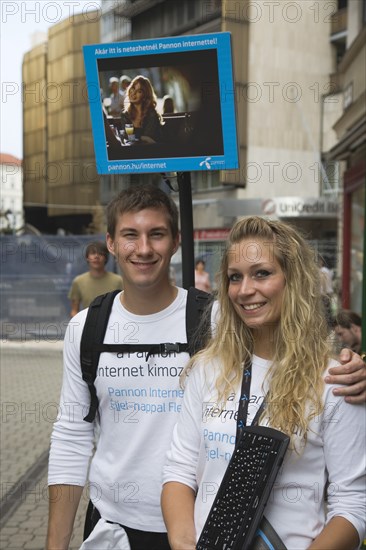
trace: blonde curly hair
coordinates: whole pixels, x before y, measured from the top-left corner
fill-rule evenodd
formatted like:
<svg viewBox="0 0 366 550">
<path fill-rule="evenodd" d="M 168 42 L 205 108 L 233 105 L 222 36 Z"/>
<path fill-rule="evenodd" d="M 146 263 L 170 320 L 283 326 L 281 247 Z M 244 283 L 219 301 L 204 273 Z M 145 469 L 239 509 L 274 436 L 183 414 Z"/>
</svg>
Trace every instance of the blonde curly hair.
<svg viewBox="0 0 366 550">
<path fill-rule="evenodd" d="M 303 236 L 289 224 L 276 220 L 271 220 L 256 216 L 250 216 L 238 220 L 231 230 L 218 275 L 218 292 L 219 314 L 214 335 L 209 341 L 206 348 L 193 357 L 187 366 L 187 372 L 198 362 L 205 364 L 214 361 L 222 367 L 216 382 L 217 398 L 219 403 L 226 400 L 231 391 L 235 391 L 241 381 L 243 364 L 251 358 L 254 346 L 252 330 L 245 324 L 236 312 L 228 295 L 229 282 L 228 273 L 228 257 L 232 246 L 247 238 L 256 239 L 273 244 L 273 253 L 281 268 L 285 278 L 280 320 L 277 326 L 272 327 L 273 348 L 274 352 L 268 375 L 267 407 L 263 415 L 270 419 L 270 424 L 291 436 L 295 433 L 301 434 L 305 439 L 310 420 L 322 411 L 323 373 L 329 360 L 328 332 L 321 295 L 320 274 L 314 252 Z"/>
</svg>

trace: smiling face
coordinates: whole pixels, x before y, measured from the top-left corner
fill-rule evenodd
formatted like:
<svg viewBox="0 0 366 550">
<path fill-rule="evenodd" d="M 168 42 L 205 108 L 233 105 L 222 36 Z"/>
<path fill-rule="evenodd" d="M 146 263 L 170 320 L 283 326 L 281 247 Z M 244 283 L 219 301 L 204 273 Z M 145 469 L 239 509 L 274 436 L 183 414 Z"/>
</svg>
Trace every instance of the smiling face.
<svg viewBox="0 0 366 550">
<path fill-rule="evenodd" d="M 228 294 L 236 312 L 245 324 L 253 330 L 254 341 L 256 338 L 255 331 L 269 325 L 273 327 L 278 324 L 281 314 L 281 309 L 285 285 L 285 276 L 274 254 L 274 243 L 258 239 L 243 239 L 240 243 L 233 244 L 228 255 L 228 268 L 227 273 L 229 282 Z"/>
<path fill-rule="evenodd" d="M 128 95 L 131 104 L 141 104 L 144 98 L 144 93 L 140 82 L 137 81 L 129 88 Z"/>
<path fill-rule="evenodd" d="M 164 208 L 148 208 L 138 211 L 129 211 L 120 215 L 116 223 L 115 236 L 107 234 L 107 245 L 109 250 L 116 258 L 123 275 L 125 291 L 132 293 L 136 290 L 140 292 L 152 292 L 158 294 L 165 291 L 170 286 L 169 279 L 169 269 L 171 257 L 177 250 L 179 242 L 179 237 L 173 238 L 168 214 Z"/>
</svg>

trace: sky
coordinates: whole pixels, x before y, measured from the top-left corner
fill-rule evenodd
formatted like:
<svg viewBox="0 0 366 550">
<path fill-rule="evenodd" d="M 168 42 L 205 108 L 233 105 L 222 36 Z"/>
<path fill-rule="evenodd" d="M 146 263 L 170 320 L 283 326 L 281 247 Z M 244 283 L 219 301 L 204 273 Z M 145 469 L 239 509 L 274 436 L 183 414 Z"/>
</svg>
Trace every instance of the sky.
<svg viewBox="0 0 366 550">
<path fill-rule="evenodd" d="M 1 0 L 0 5 L 1 14 L 0 27 L 0 76 L 1 80 L 0 119 L 1 132 L 0 137 L 0 152 L 10 154 L 22 160 L 22 89 L 21 82 L 23 55 L 32 48 L 32 34 L 40 32 L 46 33 L 49 28 L 57 23 L 78 13 L 88 13 L 100 6 L 100 0 Z"/>
</svg>

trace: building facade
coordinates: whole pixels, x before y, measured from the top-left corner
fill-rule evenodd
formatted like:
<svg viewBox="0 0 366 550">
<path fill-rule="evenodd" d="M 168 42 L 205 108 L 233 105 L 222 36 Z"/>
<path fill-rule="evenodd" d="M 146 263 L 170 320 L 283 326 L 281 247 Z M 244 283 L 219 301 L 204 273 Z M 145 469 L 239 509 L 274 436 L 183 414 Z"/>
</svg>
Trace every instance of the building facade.
<svg viewBox="0 0 366 550">
<path fill-rule="evenodd" d="M 235 218 L 245 214 L 269 214 L 287 219 L 302 228 L 333 267 L 337 265 L 337 228 L 339 212 L 339 179 L 327 171 L 322 152 L 335 146 L 337 138 L 333 125 L 342 110 L 340 101 L 332 102 L 328 99 L 339 91 L 339 85 L 335 83 L 333 77 L 342 54 L 332 42 L 332 24 L 344 0 L 304 2 L 260 2 L 249 0 L 148 0 L 128 0 L 117 2 L 102 0 L 103 19 L 108 19 L 109 33 L 103 33 L 103 22 L 101 41 L 108 42 L 112 21 L 130 21 L 130 29 L 123 24 L 122 29 L 130 31 L 119 37 L 117 31 L 113 36 L 115 40 L 135 39 L 229 31 L 232 37 L 235 90 L 221 91 L 234 97 L 237 119 L 237 132 L 240 166 L 238 171 L 195 172 L 191 174 L 193 194 L 193 213 L 196 255 L 206 256 L 206 266 L 213 274 L 217 268 L 223 241 Z"/>
<path fill-rule="evenodd" d="M 99 200 L 99 179 L 96 169 L 83 58 L 82 45 L 99 42 L 100 24 L 100 11 L 86 12 L 81 14 L 72 16 L 51 27 L 48 33 L 47 42 L 35 47 L 24 56 L 23 65 L 23 98 L 24 190 L 25 212 L 26 220 L 43 232 L 53 233 L 60 229 L 77 233 L 84 232 L 92 220 L 93 211 Z"/>
<path fill-rule="evenodd" d="M 23 200 L 22 161 L 12 155 L 0 153 L 0 171 L 1 183 L 0 206 L 0 233 L 14 234 L 22 228 L 24 224 L 23 207 Z"/>
<path fill-rule="evenodd" d="M 47 43 L 44 42 L 33 47 L 31 51 L 27 52 L 23 59 L 22 71 L 23 91 L 23 147 L 24 169 L 24 197 L 25 215 L 28 222 L 35 226 L 40 225 L 40 229 L 43 229 L 43 221 L 47 216 L 47 104 L 46 95 L 41 91 L 46 90 L 47 82 Z"/>
<path fill-rule="evenodd" d="M 53 27 L 49 32 L 47 45 L 35 48 L 24 57 L 24 111 L 25 211 L 30 222 L 37 226 L 41 220 L 53 230 L 62 227 L 73 232 L 82 232 L 90 225 L 93 209 L 98 202 L 104 206 L 119 189 L 147 179 L 159 180 L 159 175 L 127 175 L 97 176 L 96 171 L 82 57 L 82 45 L 89 43 L 136 40 L 151 38 L 228 31 L 232 36 L 235 89 L 220 91 L 235 101 L 239 163 L 239 170 L 191 172 L 196 256 L 205 256 L 207 268 L 213 277 L 219 262 L 224 241 L 234 220 L 244 214 L 272 215 L 288 220 L 303 230 L 339 276 L 343 305 L 359 311 L 362 280 L 363 237 L 365 182 L 365 0 L 315 0 L 311 2 L 260 2 L 251 0 L 101 0 L 102 13 L 99 32 L 99 17 L 76 16 Z M 44 92 L 36 99 L 37 85 Z"/>
<path fill-rule="evenodd" d="M 336 77 L 339 84 L 339 102 L 342 108 L 333 126 L 337 137 L 337 142 L 333 147 L 326 151 L 325 156 L 329 164 L 341 166 L 342 199 L 343 210 L 340 228 L 341 257 L 342 285 L 342 306 L 353 310 L 361 314 L 362 310 L 362 293 L 364 279 L 363 274 L 365 263 L 365 216 L 366 200 L 365 196 L 366 178 L 366 41 L 366 0 L 355 2 L 350 0 L 343 8 L 344 15 L 341 28 L 335 29 L 343 38 L 343 54 L 337 61 Z"/>
</svg>

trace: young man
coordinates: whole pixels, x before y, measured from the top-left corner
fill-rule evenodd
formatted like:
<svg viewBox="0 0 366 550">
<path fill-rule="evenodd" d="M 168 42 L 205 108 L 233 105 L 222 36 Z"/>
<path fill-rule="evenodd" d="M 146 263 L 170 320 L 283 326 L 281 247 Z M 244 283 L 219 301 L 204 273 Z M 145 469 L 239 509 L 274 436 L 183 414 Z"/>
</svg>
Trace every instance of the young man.
<svg viewBox="0 0 366 550">
<path fill-rule="evenodd" d="M 85 253 L 85 257 L 89 267 L 89 271 L 80 275 L 76 276 L 72 282 L 68 297 L 71 301 L 71 310 L 70 314 L 72 318 L 82 309 L 87 308 L 95 297 L 110 291 L 123 289 L 123 283 L 122 279 L 119 275 L 107 271 L 105 267 L 108 261 L 109 253 L 106 244 L 102 242 L 95 241 L 88 244 Z"/>
<path fill-rule="evenodd" d="M 362 321 L 360 316 L 355 312 L 348 310 L 341 310 L 335 317 L 333 321 L 333 325 L 336 336 L 338 340 L 343 347 L 346 347 L 359 354 L 361 353 L 361 333 Z"/>
<path fill-rule="evenodd" d="M 95 382 L 99 403 L 99 437 L 88 475 L 88 464 L 93 451 L 94 425 L 83 420 L 89 409 L 90 397 L 88 387 L 82 379 L 80 365 L 80 341 L 87 311 L 82 311 L 70 321 L 64 344 L 64 375 L 60 406 L 62 412 L 55 424 L 52 434 L 49 467 L 50 505 L 47 550 L 67 550 L 75 516 L 84 485 L 88 477 L 93 505 L 91 510 L 92 524 L 101 516 L 101 523 L 112 529 L 119 525 L 127 532 L 131 550 L 169 550 L 160 505 L 162 467 L 180 407 L 183 393 L 179 385 L 179 376 L 188 358 L 188 353 L 167 352 L 151 355 L 143 352 L 133 353 L 102 353 Z M 109 251 L 117 258 L 124 280 L 124 291 L 115 297 L 104 343 L 157 344 L 165 342 L 186 342 L 185 317 L 187 290 L 173 286 L 169 280 L 170 259 L 177 249 L 179 242 L 177 208 L 168 195 L 152 185 L 139 185 L 121 192 L 107 207 L 108 226 L 107 241 Z M 362 360 L 355 355 L 351 363 L 338 369 L 344 376 L 332 376 L 347 384 L 351 379 L 358 384 L 343 390 L 344 394 L 360 394 L 366 387 Z"/>
</svg>

